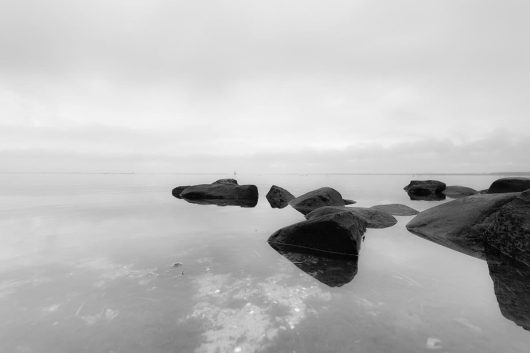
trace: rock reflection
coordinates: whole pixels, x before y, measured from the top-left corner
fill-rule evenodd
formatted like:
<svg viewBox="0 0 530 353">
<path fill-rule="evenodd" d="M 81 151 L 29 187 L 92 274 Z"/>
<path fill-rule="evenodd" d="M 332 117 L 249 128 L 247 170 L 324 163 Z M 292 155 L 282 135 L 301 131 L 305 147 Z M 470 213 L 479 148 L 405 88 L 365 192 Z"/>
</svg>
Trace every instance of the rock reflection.
<svg viewBox="0 0 530 353">
<path fill-rule="evenodd" d="M 181 198 L 190 203 L 204 205 L 230 206 L 237 206 L 245 208 L 254 208 L 257 204 L 258 199 L 193 199 Z"/>
<path fill-rule="evenodd" d="M 516 261 L 493 250 L 487 249 L 486 256 L 490 275 L 493 281 L 494 290 L 502 315 L 524 329 L 530 331 L 530 267 Z"/>
<path fill-rule="evenodd" d="M 296 266 L 319 281 L 330 287 L 339 287 L 352 281 L 357 273 L 358 267 L 358 257 L 348 258 L 350 259 L 331 258 L 307 254 L 295 252 L 289 250 L 276 244 L 270 244 L 275 250 L 290 261 Z"/>
</svg>

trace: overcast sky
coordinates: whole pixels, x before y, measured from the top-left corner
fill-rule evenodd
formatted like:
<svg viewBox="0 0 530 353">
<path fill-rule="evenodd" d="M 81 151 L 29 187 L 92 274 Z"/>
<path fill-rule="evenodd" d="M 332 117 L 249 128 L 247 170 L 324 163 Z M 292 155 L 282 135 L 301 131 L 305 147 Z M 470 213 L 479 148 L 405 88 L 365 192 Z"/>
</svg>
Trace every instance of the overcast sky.
<svg viewBox="0 0 530 353">
<path fill-rule="evenodd" d="M 1 0 L 0 11 L 0 171 L 116 171 L 217 172 L 248 171 L 271 172 L 481 172 L 530 170 L 530 1 L 453 0 L 384 1 L 240 0 L 209 1 L 143 0 Z"/>
</svg>

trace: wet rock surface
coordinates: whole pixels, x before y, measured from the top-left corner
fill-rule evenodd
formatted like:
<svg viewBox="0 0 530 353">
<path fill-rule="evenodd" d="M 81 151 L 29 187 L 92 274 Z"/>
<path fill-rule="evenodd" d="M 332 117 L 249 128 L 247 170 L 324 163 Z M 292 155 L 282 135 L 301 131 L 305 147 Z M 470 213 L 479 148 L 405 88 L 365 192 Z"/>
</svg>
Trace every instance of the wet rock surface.
<svg viewBox="0 0 530 353">
<path fill-rule="evenodd" d="M 328 187 L 324 187 L 309 192 L 291 200 L 289 204 L 298 211 L 305 215 L 318 208 L 325 206 L 344 206 L 344 201 L 340 193 L 336 190 L 332 188 Z"/>
<path fill-rule="evenodd" d="M 337 213 L 346 212 L 351 213 L 365 222 L 367 228 L 386 228 L 394 225 L 398 222 L 394 217 L 386 212 L 371 208 L 336 206 L 325 206 L 315 210 L 306 215 L 307 219 L 317 218 L 322 216 Z"/>
<path fill-rule="evenodd" d="M 177 198 L 181 198 L 180 194 L 187 188 L 190 186 L 179 186 L 172 189 L 172 195 Z"/>
<path fill-rule="evenodd" d="M 513 177 L 509 178 L 502 178 L 497 180 L 492 183 L 488 190 L 488 193 L 502 193 L 517 192 L 521 192 L 530 189 L 530 178 L 520 177 Z"/>
<path fill-rule="evenodd" d="M 401 204 L 383 204 L 385 205 L 380 205 L 372 206 L 371 209 L 372 209 L 388 213 L 389 214 L 395 216 L 411 216 L 415 215 L 419 213 L 420 212 L 408 206 Z"/>
<path fill-rule="evenodd" d="M 409 196 L 411 200 L 425 200 L 429 201 L 444 200 L 446 196 L 443 193 L 446 187 L 445 183 L 435 180 L 412 180 L 404 189 Z"/>
<path fill-rule="evenodd" d="M 520 193 L 509 193 L 505 194 L 478 194 L 458 199 L 426 210 L 420 213 L 406 225 L 407 229 L 417 235 L 442 245 L 478 258 L 484 258 L 484 246 L 486 238 L 486 230 L 490 229 L 493 234 L 492 228 L 494 224 L 495 214 L 506 204 L 518 197 Z"/>
<path fill-rule="evenodd" d="M 283 208 L 287 206 L 291 200 L 295 198 L 290 192 L 276 185 L 272 185 L 269 191 L 266 195 L 266 198 L 272 208 Z"/>
<path fill-rule="evenodd" d="M 362 235 L 366 229 L 365 222 L 358 217 L 348 212 L 338 212 L 317 217 L 282 228 L 269 237 L 268 242 L 274 246 L 280 246 L 285 250 L 323 255 L 334 257 L 348 257 L 357 256 L 360 249 Z"/>
<path fill-rule="evenodd" d="M 358 269 L 358 257 L 353 257 L 348 259 L 334 258 L 313 255 L 290 251 L 277 244 L 270 244 L 275 250 L 291 262 L 297 267 L 304 272 L 330 287 L 340 287 L 352 281 L 356 274 Z"/>
</svg>

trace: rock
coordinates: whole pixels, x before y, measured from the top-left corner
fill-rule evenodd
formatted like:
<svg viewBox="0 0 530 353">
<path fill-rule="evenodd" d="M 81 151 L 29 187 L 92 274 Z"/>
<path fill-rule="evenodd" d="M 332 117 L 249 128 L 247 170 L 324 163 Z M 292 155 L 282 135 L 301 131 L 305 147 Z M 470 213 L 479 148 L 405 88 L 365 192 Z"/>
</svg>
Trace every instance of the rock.
<svg viewBox="0 0 530 353">
<path fill-rule="evenodd" d="M 356 201 L 349 199 L 343 199 L 344 205 L 348 205 L 355 204 L 356 202 Z"/>
<path fill-rule="evenodd" d="M 411 200 L 442 200 L 446 198 L 443 192 L 446 187 L 446 184 L 442 182 L 434 180 L 412 180 L 404 189 L 408 194 Z"/>
<path fill-rule="evenodd" d="M 502 253 L 529 266 L 530 266 L 530 189 L 505 204 L 483 222 L 488 225 L 485 232 L 486 239 L 486 243 L 490 246 L 498 250 Z"/>
<path fill-rule="evenodd" d="M 258 191 L 256 185 L 239 185 L 232 183 L 213 183 L 211 184 L 201 184 L 187 187 L 180 193 L 180 197 L 192 203 L 207 204 L 214 204 L 223 206 L 228 205 L 235 205 L 245 207 L 253 207 L 257 204 L 258 198 Z"/>
<path fill-rule="evenodd" d="M 225 184 L 238 185 L 238 183 L 236 179 L 232 179 L 229 178 L 225 179 L 220 179 L 212 183 L 215 184 Z"/>
<path fill-rule="evenodd" d="M 488 218 L 503 206 L 517 197 L 519 193 L 508 193 L 506 194 L 478 194 L 454 200 L 434 207 L 421 212 L 406 225 L 407 229 L 413 233 L 419 236 L 455 250 L 476 257 L 484 259 L 484 252 L 485 230 L 490 226 Z"/>
<path fill-rule="evenodd" d="M 338 258 L 333 258 L 318 256 L 285 250 L 280 246 L 274 244 L 270 244 L 274 249 L 300 269 L 314 278 L 330 287 L 340 287 L 347 283 L 351 282 L 357 273 L 358 267 L 358 257 L 354 257 L 346 259 Z"/>
<path fill-rule="evenodd" d="M 520 263 L 500 254 L 492 254 L 490 250 L 486 252 L 489 272 L 493 282 L 495 295 L 501 312 L 504 317 L 512 321 L 526 330 L 530 330 L 530 267 Z"/>
<path fill-rule="evenodd" d="M 478 191 L 468 187 L 460 186 L 447 186 L 445 190 L 443 192 L 447 197 L 454 198 L 459 198 L 472 195 L 479 193 Z"/>
<path fill-rule="evenodd" d="M 512 177 L 508 178 L 502 178 L 497 180 L 492 183 L 488 190 L 488 193 L 502 193 L 517 192 L 521 192 L 530 189 L 530 178 L 520 177 Z"/>
<path fill-rule="evenodd" d="M 306 215 L 306 219 L 312 219 L 331 214 L 345 212 L 351 213 L 366 222 L 366 228 L 386 228 L 395 225 L 398 221 L 391 215 L 382 211 L 370 208 L 337 206 L 325 206 L 315 210 Z"/>
<path fill-rule="evenodd" d="M 340 212 L 317 217 L 282 228 L 269 237 L 268 241 L 271 246 L 277 247 L 281 247 L 286 250 L 307 253 L 312 253 L 334 257 L 353 257 L 358 255 L 360 248 L 362 235 L 366 229 L 363 221 L 354 215 L 348 212 Z"/>
<path fill-rule="evenodd" d="M 175 187 L 172 191 L 172 195 L 175 197 L 180 199 L 181 197 L 180 195 L 182 191 L 189 187 L 190 186 L 177 186 L 179 187 Z"/>
<path fill-rule="evenodd" d="M 325 206 L 344 206 L 344 202 L 340 193 L 334 189 L 329 187 L 324 187 L 312 191 L 295 198 L 288 203 L 298 211 L 305 215 L 317 208 Z"/>
<path fill-rule="evenodd" d="M 287 206 L 289 202 L 295 198 L 291 193 L 284 189 L 276 185 L 272 185 L 271 189 L 269 191 L 266 196 L 269 203 L 272 208 L 283 208 Z"/>
<path fill-rule="evenodd" d="M 372 209 L 385 212 L 391 215 L 398 216 L 411 216 L 415 215 L 419 213 L 420 212 L 408 206 L 400 204 L 385 204 L 383 205 L 376 205 L 371 207 L 371 210 Z"/>
</svg>

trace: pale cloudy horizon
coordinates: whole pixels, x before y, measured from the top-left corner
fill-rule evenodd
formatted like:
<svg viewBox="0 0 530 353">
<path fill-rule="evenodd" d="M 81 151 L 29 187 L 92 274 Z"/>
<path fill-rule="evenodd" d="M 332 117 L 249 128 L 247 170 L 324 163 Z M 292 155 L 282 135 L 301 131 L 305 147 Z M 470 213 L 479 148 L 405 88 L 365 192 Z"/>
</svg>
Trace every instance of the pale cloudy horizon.
<svg viewBox="0 0 530 353">
<path fill-rule="evenodd" d="M 111 1 L 6 1 L 0 2 L 0 154 L 2 162 L 0 172 L 26 171 L 65 172 L 290 172 L 414 173 L 425 172 L 462 173 L 469 172 L 530 171 L 530 65 L 530 25 L 526 18 L 530 4 L 524 1 L 289 1 Z"/>
</svg>

